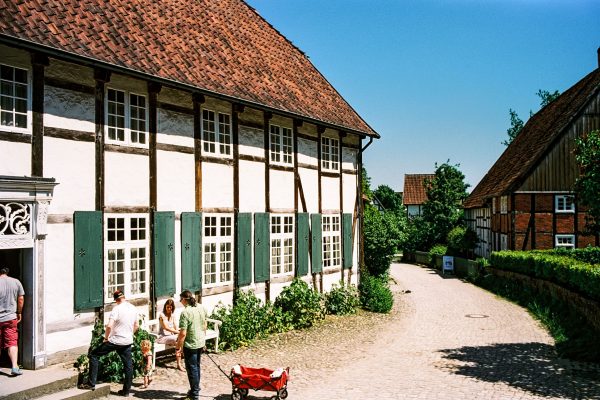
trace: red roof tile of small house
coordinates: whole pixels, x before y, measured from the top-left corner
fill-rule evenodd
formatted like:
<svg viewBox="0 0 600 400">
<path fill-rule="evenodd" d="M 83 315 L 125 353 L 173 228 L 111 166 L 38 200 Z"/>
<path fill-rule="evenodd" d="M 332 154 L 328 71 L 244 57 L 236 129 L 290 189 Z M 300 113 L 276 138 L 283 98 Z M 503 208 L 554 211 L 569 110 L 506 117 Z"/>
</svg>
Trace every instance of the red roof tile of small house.
<svg viewBox="0 0 600 400">
<path fill-rule="evenodd" d="M 567 129 L 586 105 L 600 90 L 600 69 L 596 69 L 566 91 L 556 99 L 531 117 L 517 136 L 474 189 L 463 205 L 466 208 L 482 207 L 489 198 L 505 195 L 517 189 Z"/>
<path fill-rule="evenodd" d="M 309 61 L 308 57 L 268 23 L 252 8 L 241 0 L 0 0 L 0 42 L 25 45 L 34 50 L 48 51 L 57 50 L 59 54 L 89 63 L 97 63 L 153 76 L 164 82 L 173 82 L 194 88 L 207 94 L 218 94 L 243 104 L 260 106 L 292 116 L 304 117 L 311 122 L 320 122 L 351 132 L 380 137 L 355 111 Z"/>
<path fill-rule="evenodd" d="M 434 174 L 405 174 L 404 182 L 403 203 L 405 205 L 421 205 L 427 200 L 427 196 L 424 184 L 426 179 L 432 180 L 435 176 Z"/>
</svg>

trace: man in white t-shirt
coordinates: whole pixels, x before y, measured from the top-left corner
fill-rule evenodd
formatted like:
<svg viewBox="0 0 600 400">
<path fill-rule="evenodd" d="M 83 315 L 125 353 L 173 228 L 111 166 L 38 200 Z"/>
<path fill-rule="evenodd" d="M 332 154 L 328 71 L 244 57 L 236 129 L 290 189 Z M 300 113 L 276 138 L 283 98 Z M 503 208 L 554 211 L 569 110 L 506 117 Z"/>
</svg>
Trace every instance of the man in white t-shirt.
<svg viewBox="0 0 600 400">
<path fill-rule="evenodd" d="M 117 352 L 123 362 L 125 375 L 125 380 L 123 385 L 123 389 L 118 392 L 119 395 L 129 397 L 131 388 L 133 375 L 132 356 L 132 345 L 134 341 L 134 334 L 138 328 L 138 315 L 136 307 L 127 301 L 122 291 L 118 290 L 114 292 L 113 297 L 117 304 L 113 309 L 110 315 L 108 324 L 106 327 L 104 339 L 103 343 L 95 349 L 90 349 L 88 356 L 89 358 L 89 381 L 80 385 L 80 389 L 86 389 L 95 390 L 95 386 L 98 372 L 98 363 L 100 357 L 113 351 Z"/>
</svg>

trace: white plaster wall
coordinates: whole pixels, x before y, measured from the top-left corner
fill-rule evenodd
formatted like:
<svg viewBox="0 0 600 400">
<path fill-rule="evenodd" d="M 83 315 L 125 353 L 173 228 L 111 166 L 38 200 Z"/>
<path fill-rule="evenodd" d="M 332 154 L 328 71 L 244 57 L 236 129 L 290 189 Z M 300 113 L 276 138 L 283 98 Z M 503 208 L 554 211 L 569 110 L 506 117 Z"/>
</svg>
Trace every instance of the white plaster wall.
<svg viewBox="0 0 600 400">
<path fill-rule="evenodd" d="M 46 85 L 44 93 L 44 126 L 53 127 L 86 132 L 95 132 L 95 100 L 93 95 L 67 90 Z"/>
<path fill-rule="evenodd" d="M 95 206 L 95 144 L 91 142 L 80 142 L 48 137 L 44 137 L 44 176 L 55 178 L 58 183 L 54 190 L 54 195 L 49 207 L 49 214 L 69 214 L 77 210 L 93 210 Z"/>
<path fill-rule="evenodd" d="M 31 145 L 28 143 L 21 143 L 0 141 L 0 175 L 25 176 L 31 176 Z"/>
<path fill-rule="evenodd" d="M 299 168 L 298 171 L 301 181 L 307 208 L 306 212 L 313 213 L 318 213 L 318 171 L 301 168 Z M 300 198 L 299 199 L 299 209 L 301 212 L 302 204 Z"/>
<path fill-rule="evenodd" d="M 194 121 L 193 115 L 189 115 L 166 110 L 159 108 L 157 112 L 158 116 L 157 143 L 162 143 L 185 146 L 192 148 L 194 147 L 194 129 L 193 125 Z"/>
<path fill-rule="evenodd" d="M 148 206 L 149 202 L 149 164 L 148 157 L 144 155 L 127 154 L 112 152 L 105 152 L 105 204 L 108 206 Z"/>
<path fill-rule="evenodd" d="M 272 283 L 271 286 L 271 300 L 275 302 L 276 299 L 286 287 L 290 286 L 292 282 L 290 281 L 291 282 L 279 283 Z"/>
<path fill-rule="evenodd" d="M 340 210 L 339 182 L 339 178 L 335 178 L 322 176 L 322 182 L 321 186 L 322 194 L 321 198 L 322 202 L 322 210 Z"/>
<path fill-rule="evenodd" d="M 328 292 L 332 289 L 334 284 L 335 285 L 340 286 L 340 281 L 342 276 L 341 274 L 341 270 L 340 272 L 336 272 L 329 274 L 323 274 L 323 288 L 324 292 Z"/>
<path fill-rule="evenodd" d="M 357 155 L 358 151 L 355 149 L 350 148 L 342 147 L 342 169 L 346 169 L 355 170 L 357 169 Z"/>
<path fill-rule="evenodd" d="M 264 134 L 263 130 L 255 128 L 239 125 L 240 132 L 239 137 L 239 151 L 240 155 L 247 155 L 264 158 Z"/>
<path fill-rule="evenodd" d="M 95 87 L 94 72 L 93 68 L 91 68 L 75 64 L 54 59 L 51 58 L 49 66 L 45 70 L 45 76 L 53 78 L 58 78 L 88 86 Z"/>
<path fill-rule="evenodd" d="M 45 241 L 44 274 L 44 302 L 46 306 L 45 315 L 47 324 L 62 321 L 72 321 L 79 317 L 74 314 L 74 275 L 73 252 L 74 239 L 73 236 L 73 226 L 70 222 L 63 224 L 47 224 L 48 234 Z"/>
<path fill-rule="evenodd" d="M 233 166 L 205 162 L 202 165 L 202 202 L 203 208 L 212 208 L 233 207 Z"/>
<path fill-rule="evenodd" d="M 353 213 L 355 208 L 357 197 L 357 175 L 349 174 L 343 174 L 343 213 Z"/>
<path fill-rule="evenodd" d="M 193 108 L 192 96 L 190 93 L 167 87 L 163 87 L 160 92 L 158 96 L 158 101 L 179 106 L 184 107 L 191 109 Z"/>
<path fill-rule="evenodd" d="M 145 81 L 114 73 L 110 76 L 110 81 L 106 85 L 107 88 L 112 88 L 120 90 L 125 90 L 130 91 L 137 94 L 143 95 L 147 95 L 147 84 Z"/>
<path fill-rule="evenodd" d="M 212 314 L 215 307 L 220 303 L 227 305 L 233 305 L 233 291 L 225 293 L 206 296 L 202 296 L 202 304 L 207 311 L 208 315 Z"/>
<path fill-rule="evenodd" d="M 71 329 L 67 332 L 63 331 L 46 334 L 46 353 L 49 355 L 62 351 L 90 345 L 92 334 L 92 325 Z"/>
<path fill-rule="evenodd" d="M 195 207 L 195 179 L 194 154 L 189 154 L 157 150 L 157 206 L 159 211 L 174 211 L 178 212 L 187 211 L 194 211 Z"/>
<path fill-rule="evenodd" d="M 264 212 L 265 208 L 265 190 L 264 171 L 265 165 L 262 163 L 240 160 L 239 163 L 239 204 L 240 212 Z"/>
<path fill-rule="evenodd" d="M 298 164 L 306 164 L 316 166 L 318 167 L 318 148 L 316 139 L 315 137 L 315 141 L 312 141 L 301 138 L 298 138 Z"/>
<path fill-rule="evenodd" d="M 270 207 L 273 209 L 294 209 L 294 176 L 293 172 L 270 170 Z"/>
</svg>

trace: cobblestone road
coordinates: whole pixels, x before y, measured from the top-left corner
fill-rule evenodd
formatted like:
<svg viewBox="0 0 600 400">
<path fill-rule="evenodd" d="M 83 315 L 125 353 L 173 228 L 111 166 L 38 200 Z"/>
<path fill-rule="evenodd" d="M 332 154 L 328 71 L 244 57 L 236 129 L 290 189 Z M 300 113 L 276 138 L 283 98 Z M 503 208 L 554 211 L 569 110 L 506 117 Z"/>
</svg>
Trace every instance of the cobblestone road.
<svg viewBox="0 0 600 400">
<path fill-rule="evenodd" d="M 393 264 L 392 269 L 396 304 L 392 314 L 383 316 L 369 313 L 344 318 L 329 317 L 324 324 L 306 331 L 286 333 L 260 341 L 252 348 L 212 355 L 213 359 L 227 369 L 236 364 L 266 367 L 290 366 L 292 379 L 289 384 L 290 399 L 543 399 L 600 399 L 600 366 L 568 362 L 555 357 L 551 337 L 522 309 L 452 276 L 444 277 L 429 269 L 406 264 Z M 134 397 L 150 399 L 175 399 L 187 391 L 186 375 L 176 370 L 174 360 L 163 361 L 150 389 L 134 391 Z M 230 383 L 205 356 L 202 361 L 202 399 L 229 399 Z M 248 399 L 268 398 L 269 392 L 254 392 Z"/>
</svg>

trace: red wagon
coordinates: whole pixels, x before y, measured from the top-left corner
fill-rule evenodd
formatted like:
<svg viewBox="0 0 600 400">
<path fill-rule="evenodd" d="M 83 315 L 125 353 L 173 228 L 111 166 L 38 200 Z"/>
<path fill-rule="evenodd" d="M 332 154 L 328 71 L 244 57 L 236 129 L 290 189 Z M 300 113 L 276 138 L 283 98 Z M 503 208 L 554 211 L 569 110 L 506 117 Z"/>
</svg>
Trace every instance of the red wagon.
<svg viewBox="0 0 600 400">
<path fill-rule="evenodd" d="M 264 368 L 252 368 L 241 366 L 235 366 L 231 371 L 229 378 L 232 384 L 232 400 L 241 400 L 247 397 L 250 389 L 276 392 L 276 394 L 269 399 L 271 400 L 278 400 L 288 398 L 287 384 L 289 377 L 289 368 L 276 370 Z"/>
</svg>

